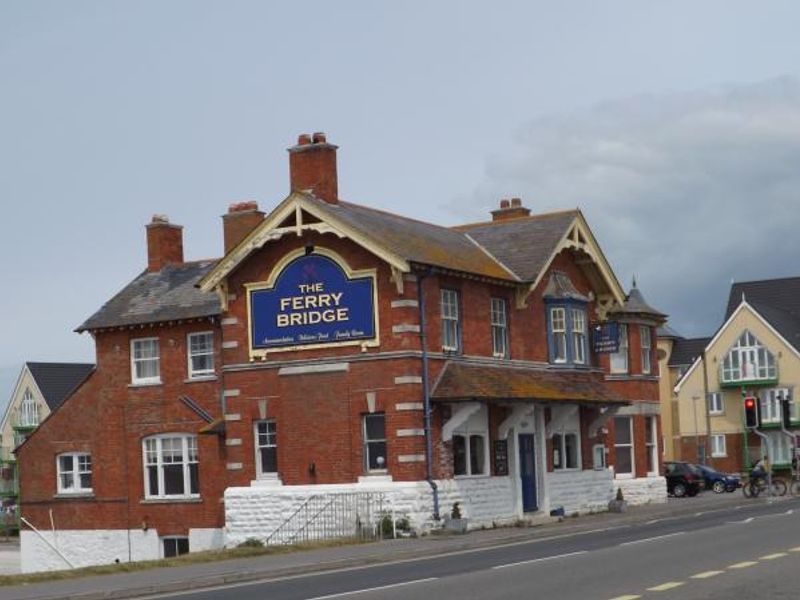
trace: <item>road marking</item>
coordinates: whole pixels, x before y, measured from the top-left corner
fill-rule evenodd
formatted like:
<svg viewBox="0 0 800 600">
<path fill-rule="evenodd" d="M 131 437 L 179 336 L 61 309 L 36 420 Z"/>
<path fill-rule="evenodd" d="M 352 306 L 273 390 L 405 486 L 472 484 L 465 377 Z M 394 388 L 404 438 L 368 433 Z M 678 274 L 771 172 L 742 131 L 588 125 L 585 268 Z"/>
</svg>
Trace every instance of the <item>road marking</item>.
<svg viewBox="0 0 800 600">
<path fill-rule="evenodd" d="M 679 532 L 672 533 L 659 536 L 647 538 L 621 543 L 620 546 L 624 546 L 647 542 L 668 538 L 685 534 L 686 532 L 681 531 Z"/>
<path fill-rule="evenodd" d="M 800 546 L 792 548 L 788 551 L 793 552 L 800 552 Z"/>
<path fill-rule="evenodd" d="M 726 523 L 733 524 L 744 524 L 751 523 L 754 519 L 754 517 L 750 517 L 740 521 L 729 521 Z"/>
<path fill-rule="evenodd" d="M 437 580 L 437 577 L 430 577 L 432 578 L 427 578 L 374 587 L 350 591 L 327 595 L 313 597 L 307 600 L 323 600 L 370 592 L 383 590 L 400 587 Z"/>
<path fill-rule="evenodd" d="M 551 560 L 584 554 L 588 551 L 585 550 L 578 551 L 564 554 L 545 557 L 512 563 L 505 564 L 493 566 L 492 569 L 500 569 L 522 565 L 532 564 L 534 563 Z"/>
<path fill-rule="evenodd" d="M 642 597 L 640 596 L 642 595 L 624 595 L 609 599 L 612 600 L 636 600 Z"/>
<path fill-rule="evenodd" d="M 760 557 L 759 560 L 773 560 L 782 557 L 787 556 L 787 552 L 779 552 L 777 553 L 770 554 L 763 556 Z"/>
<path fill-rule="evenodd" d="M 753 566 L 757 564 L 757 562 L 755 561 L 743 561 L 745 562 L 736 563 L 727 567 L 729 569 L 741 569 Z"/>
<path fill-rule="evenodd" d="M 661 521 L 663 519 L 654 519 L 652 520 L 648 521 L 647 520 L 646 525 L 649 525 L 657 523 Z M 620 598 L 626 598 L 630 596 L 628 596 L 624 596 Z M 616 599 L 611 599 L 614 600 L 618 600 Z"/>
<path fill-rule="evenodd" d="M 794 510 L 792 509 L 788 509 L 790 510 L 787 510 L 785 514 L 788 515 L 789 515 L 793 514 Z"/>
<path fill-rule="evenodd" d="M 673 589 L 682 586 L 686 582 L 676 582 L 669 582 L 653 587 L 647 588 L 648 591 L 665 591 Z"/>
<path fill-rule="evenodd" d="M 692 579 L 705 579 L 719 575 L 725 571 L 713 570 L 711 571 L 702 572 L 691 576 Z"/>
</svg>

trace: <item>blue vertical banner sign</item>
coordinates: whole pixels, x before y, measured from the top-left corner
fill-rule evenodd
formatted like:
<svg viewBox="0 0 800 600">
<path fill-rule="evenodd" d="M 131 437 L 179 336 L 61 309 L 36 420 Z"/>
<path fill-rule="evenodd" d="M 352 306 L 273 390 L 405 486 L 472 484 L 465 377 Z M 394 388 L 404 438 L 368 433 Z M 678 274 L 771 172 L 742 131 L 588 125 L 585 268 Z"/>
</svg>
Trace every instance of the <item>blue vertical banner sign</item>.
<svg viewBox="0 0 800 600">
<path fill-rule="evenodd" d="M 619 326 L 618 322 L 608 321 L 606 322 L 593 324 L 592 333 L 593 349 L 595 353 L 614 353 L 619 351 Z"/>
<path fill-rule="evenodd" d="M 290 261 L 278 275 L 271 287 L 249 289 L 251 349 L 255 351 L 300 346 L 351 343 L 374 339 L 376 335 L 375 277 L 371 275 L 350 277 L 342 266 L 330 257 L 317 254 L 309 254 Z"/>
</svg>

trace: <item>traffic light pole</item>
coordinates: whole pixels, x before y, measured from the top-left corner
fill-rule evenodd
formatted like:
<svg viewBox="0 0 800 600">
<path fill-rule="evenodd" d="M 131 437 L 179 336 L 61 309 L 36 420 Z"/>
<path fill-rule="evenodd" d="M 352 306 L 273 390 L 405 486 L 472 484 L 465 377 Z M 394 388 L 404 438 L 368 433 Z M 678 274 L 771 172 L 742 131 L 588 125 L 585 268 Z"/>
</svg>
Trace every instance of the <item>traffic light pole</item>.
<svg viewBox="0 0 800 600">
<path fill-rule="evenodd" d="M 782 433 L 791 439 L 791 463 L 792 465 L 791 470 L 794 479 L 800 476 L 800 461 L 797 456 L 797 435 L 787 429 L 787 425 L 791 420 L 790 414 L 791 409 L 790 405 L 791 399 L 785 391 L 780 399 L 781 405 L 781 429 Z"/>
</svg>

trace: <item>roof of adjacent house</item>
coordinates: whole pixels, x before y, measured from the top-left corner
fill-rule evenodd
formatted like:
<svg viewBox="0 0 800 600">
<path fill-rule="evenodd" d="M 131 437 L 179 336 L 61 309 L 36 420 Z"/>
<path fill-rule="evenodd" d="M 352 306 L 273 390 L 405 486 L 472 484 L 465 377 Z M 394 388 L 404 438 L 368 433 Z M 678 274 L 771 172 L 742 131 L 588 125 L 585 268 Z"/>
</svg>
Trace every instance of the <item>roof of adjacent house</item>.
<svg viewBox="0 0 800 600">
<path fill-rule="evenodd" d="M 516 401 L 562 401 L 601 404 L 630 404 L 627 400 L 615 394 L 605 383 L 602 373 L 587 371 L 560 370 L 544 367 L 530 367 L 503 365 L 472 364 L 454 361 L 448 361 L 433 388 L 430 398 L 440 401 L 455 401 L 479 399 L 488 399 Z"/>
<path fill-rule="evenodd" d="M 213 292 L 203 292 L 194 285 L 216 264 L 217 260 L 204 260 L 165 266 L 156 272 L 144 271 L 105 304 L 93 315 L 77 328 L 77 332 L 110 328 L 214 316 L 220 313 L 219 297 Z"/>
<path fill-rule="evenodd" d="M 90 363 L 61 363 L 39 362 L 27 362 L 26 365 L 51 411 L 55 410 L 89 375 L 96 365 Z"/>
<path fill-rule="evenodd" d="M 765 319 L 795 348 L 800 350 L 800 277 L 791 277 L 775 279 L 733 283 L 731 287 L 725 318 L 726 322 L 741 303 L 743 299 Z"/>
<path fill-rule="evenodd" d="M 703 350 L 711 340 L 711 337 L 690 338 L 682 338 L 678 337 L 674 342 L 668 364 L 670 367 L 687 366 L 693 364 L 696 359 L 702 356 Z"/>
</svg>

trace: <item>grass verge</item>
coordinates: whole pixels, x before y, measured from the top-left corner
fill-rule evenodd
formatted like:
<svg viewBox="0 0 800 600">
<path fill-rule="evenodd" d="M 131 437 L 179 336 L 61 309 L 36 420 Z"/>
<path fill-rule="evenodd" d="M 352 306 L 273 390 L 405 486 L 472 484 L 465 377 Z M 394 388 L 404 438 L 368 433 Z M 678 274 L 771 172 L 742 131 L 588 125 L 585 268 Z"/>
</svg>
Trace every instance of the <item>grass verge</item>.
<svg viewBox="0 0 800 600">
<path fill-rule="evenodd" d="M 260 547 L 246 546 L 228 549 L 202 551 L 165 559 L 133 562 L 116 563 L 105 565 L 85 567 L 74 569 L 15 575 L 0 575 L 0 586 L 21 585 L 82 578 L 83 577 L 134 572 L 162 568 L 176 567 L 204 563 L 289 553 L 317 549 L 361 544 L 366 542 L 359 540 L 348 539 L 344 540 L 330 540 L 297 545 Z"/>
</svg>

